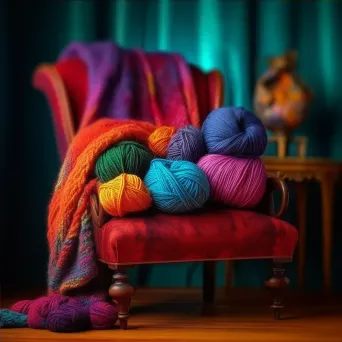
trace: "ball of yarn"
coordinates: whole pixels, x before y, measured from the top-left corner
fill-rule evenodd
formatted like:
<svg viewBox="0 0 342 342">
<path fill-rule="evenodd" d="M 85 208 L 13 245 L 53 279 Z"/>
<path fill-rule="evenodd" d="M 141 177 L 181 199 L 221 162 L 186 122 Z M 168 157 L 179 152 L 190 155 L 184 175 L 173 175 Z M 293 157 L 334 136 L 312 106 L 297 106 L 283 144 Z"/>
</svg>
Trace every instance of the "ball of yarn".
<svg viewBox="0 0 342 342">
<path fill-rule="evenodd" d="M 149 165 L 154 156 L 145 146 L 133 141 L 123 141 L 110 148 L 100 155 L 96 162 L 95 168 L 95 172 L 97 176 L 102 183 L 107 182 L 123 173 L 134 174 L 142 178 L 144 177 L 149 167 Z"/>
<path fill-rule="evenodd" d="M 80 301 L 82 305 L 90 307 L 89 306 L 92 304 L 96 302 L 102 301 L 106 301 L 109 297 L 110 299 L 108 292 L 106 291 L 98 291 L 96 292 L 89 296 L 90 295 L 81 295 L 77 297 L 77 301 L 78 299 Z"/>
<path fill-rule="evenodd" d="M 93 303 L 99 301 L 105 301 L 110 298 L 108 291 L 96 291 L 98 292 L 93 293 L 90 298 L 90 303 Z"/>
<path fill-rule="evenodd" d="M 205 146 L 201 130 L 193 126 L 189 125 L 178 130 L 171 139 L 169 145 L 168 144 L 167 158 L 173 160 L 185 160 L 190 161 L 196 163 L 205 153 Z"/>
<path fill-rule="evenodd" d="M 168 126 L 162 126 L 158 128 L 148 137 L 148 146 L 153 153 L 157 156 L 163 158 L 165 158 L 167 154 L 168 145 L 169 145 L 171 139 L 176 132 L 176 128 Z"/>
<path fill-rule="evenodd" d="M 1 309 L 0 312 L 0 328 L 22 328 L 27 327 L 27 315 L 17 312 L 11 311 L 7 309 Z"/>
<path fill-rule="evenodd" d="M 113 216 L 117 216 L 121 217 L 130 213 L 142 211 L 148 209 L 152 203 L 152 199 L 148 190 L 139 176 L 123 173 L 121 175 L 106 183 L 101 184 L 99 188 L 99 200 L 102 206 L 107 213 Z"/>
<path fill-rule="evenodd" d="M 146 185 L 149 189 L 152 197 L 157 207 L 164 212 L 173 213 L 180 213 L 190 211 L 196 209 L 201 208 L 207 200 L 209 196 L 210 190 L 208 179 L 202 170 L 194 163 L 187 161 L 176 161 L 161 159 L 154 159 L 151 163 L 150 168 L 146 175 L 144 180 Z"/>
<path fill-rule="evenodd" d="M 223 107 L 215 110 L 210 113 L 202 125 L 202 131 L 207 149 L 210 154 L 220 154 L 236 156 L 261 156 L 265 151 L 267 144 L 267 136 L 265 128 L 259 118 L 254 115 L 251 111 L 241 107 Z"/>
<path fill-rule="evenodd" d="M 72 303 L 66 303 L 61 305 L 57 308 L 51 311 L 48 315 L 46 321 L 46 326 L 48 330 L 55 332 L 77 332 L 86 330 L 89 326 L 90 322 L 89 317 L 89 311 L 85 309 L 85 307 L 80 304 L 73 301 Z"/>
<path fill-rule="evenodd" d="M 33 300 L 23 300 L 18 302 L 17 302 L 13 304 L 10 308 L 10 310 L 16 312 L 21 313 L 27 315 L 30 307 L 33 302 Z"/>
<path fill-rule="evenodd" d="M 266 188 L 267 174 L 263 163 L 259 157 L 251 158 L 239 158 L 230 156 L 216 155 L 205 155 L 199 160 L 198 165 L 207 175 L 211 189 L 211 196 L 215 201 L 227 204 L 234 207 L 243 208 L 251 208 L 257 205 L 263 197 Z"/>
<path fill-rule="evenodd" d="M 50 295 L 43 297 L 39 298 L 33 301 L 29 308 L 27 322 L 29 327 L 35 329 L 46 329 L 46 319 L 49 313 L 56 309 L 63 304 L 68 302 L 69 298 L 65 296 L 59 295 Z"/>
<path fill-rule="evenodd" d="M 113 303 L 103 302 L 105 301 L 98 301 L 100 302 L 95 302 L 90 305 L 89 311 L 91 328 L 97 330 L 105 329 L 109 329 L 113 327 L 117 319 L 118 315 L 118 311 L 116 307 Z"/>
</svg>

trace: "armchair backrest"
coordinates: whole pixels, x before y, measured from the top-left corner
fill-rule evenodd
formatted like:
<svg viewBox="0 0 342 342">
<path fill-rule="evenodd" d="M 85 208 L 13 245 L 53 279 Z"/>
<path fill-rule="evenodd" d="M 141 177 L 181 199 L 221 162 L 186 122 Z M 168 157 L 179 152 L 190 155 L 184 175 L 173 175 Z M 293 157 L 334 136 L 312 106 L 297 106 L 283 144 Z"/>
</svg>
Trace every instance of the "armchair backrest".
<svg viewBox="0 0 342 342">
<path fill-rule="evenodd" d="M 69 144 L 78 130 L 80 121 L 81 121 L 88 90 L 87 85 L 88 74 L 86 66 L 83 61 L 77 58 L 60 61 L 54 64 L 41 64 L 35 71 L 33 77 L 33 84 L 36 89 L 41 91 L 45 96 L 49 104 L 52 113 L 59 155 L 63 159 Z M 207 114 L 212 110 L 221 106 L 223 102 L 223 79 L 222 75 L 219 71 L 215 70 L 205 73 L 195 66 L 189 65 L 194 83 L 201 122 L 203 122 Z"/>
</svg>

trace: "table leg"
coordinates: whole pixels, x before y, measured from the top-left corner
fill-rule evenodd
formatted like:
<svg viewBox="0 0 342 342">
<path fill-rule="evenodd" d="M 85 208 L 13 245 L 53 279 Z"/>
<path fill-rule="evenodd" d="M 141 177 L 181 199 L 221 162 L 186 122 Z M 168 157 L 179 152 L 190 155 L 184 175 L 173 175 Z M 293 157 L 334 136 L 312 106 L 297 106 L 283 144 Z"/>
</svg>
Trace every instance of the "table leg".
<svg viewBox="0 0 342 342">
<path fill-rule="evenodd" d="M 331 277 L 332 273 L 331 269 L 332 255 L 332 237 L 333 203 L 333 189 L 334 181 L 329 174 L 322 179 L 321 186 L 322 210 L 322 232 L 323 244 L 322 248 L 323 250 L 323 265 L 324 287 L 324 292 L 330 292 L 331 288 Z"/>
<path fill-rule="evenodd" d="M 307 221 L 306 223 L 307 213 L 307 184 L 303 182 L 299 182 L 301 183 L 296 183 L 296 194 L 297 216 L 299 233 L 298 244 L 298 279 L 299 289 L 302 290 L 304 289 L 305 265 L 306 253 L 306 229 Z"/>
</svg>

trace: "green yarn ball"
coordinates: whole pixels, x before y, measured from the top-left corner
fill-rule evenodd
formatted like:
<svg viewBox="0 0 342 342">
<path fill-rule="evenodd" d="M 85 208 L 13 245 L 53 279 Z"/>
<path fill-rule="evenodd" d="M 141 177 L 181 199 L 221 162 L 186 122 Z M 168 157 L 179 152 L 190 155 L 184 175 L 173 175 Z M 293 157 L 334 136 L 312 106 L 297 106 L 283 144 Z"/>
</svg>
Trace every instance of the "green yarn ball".
<svg viewBox="0 0 342 342">
<path fill-rule="evenodd" d="M 96 175 L 102 183 L 108 182 L 123 173 L 133 174 L 143 178 L 148 170 L 150 163 L 155 156 L 144 146 L 134 141 L 123 141 L 110 148 L 100 155 L 96 162 L 95 169 L 95 173 Z"/>
</svg>

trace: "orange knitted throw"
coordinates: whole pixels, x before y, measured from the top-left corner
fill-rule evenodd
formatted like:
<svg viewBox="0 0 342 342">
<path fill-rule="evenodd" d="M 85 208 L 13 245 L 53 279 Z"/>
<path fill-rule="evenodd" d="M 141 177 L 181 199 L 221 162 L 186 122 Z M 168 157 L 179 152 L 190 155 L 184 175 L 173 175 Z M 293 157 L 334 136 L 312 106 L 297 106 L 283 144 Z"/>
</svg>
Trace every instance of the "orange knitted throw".
<svg viewBox="0 0 342 342">
<path fill-rule="evenodd" d="M 129 120 L 122 120 L 102 119 L 82 129 L 75 137 L 68 151 L 60 172 L 49 207 L 48 224 L 48 239 L 50 254 L 48 280 L 49 293 L 65 293 L 70 290 L 82 287 L 97 275 L 97 267 L 91 220 L 90 221 L 89 202 L 90 196 L 96 182 L 93 173 L 95 162 L 99 155 L 112 145 L 119 141 L 128 140 L 138 141 L 146 146 L 149 135 L 155 130 L 155 126 L 148 123 Z"/>
</svg>

